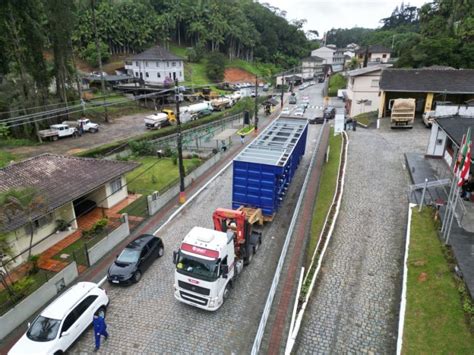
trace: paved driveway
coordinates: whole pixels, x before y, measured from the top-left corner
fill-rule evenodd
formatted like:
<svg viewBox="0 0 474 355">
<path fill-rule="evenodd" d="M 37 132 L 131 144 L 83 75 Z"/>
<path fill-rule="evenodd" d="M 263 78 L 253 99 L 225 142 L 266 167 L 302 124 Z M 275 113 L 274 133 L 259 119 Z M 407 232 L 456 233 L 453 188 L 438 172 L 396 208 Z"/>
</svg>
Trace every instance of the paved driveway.
<svg viewBox="0 0 474 355">
<path fill-rule="evenodd" d="M 394 353 L 396 344 L 403 252 L 407 214 L 407 195 L 408 175 L 404 168 L 403 152 L 412 151 L 422 152 L 426 149 L 429 133 L 421 124 L 416 124 L 414 130 L 390 130 L 388 120 L 383 120 L 380 131 L 359 129 L 355 132 L 349 132 L 350 143 L 342 206 L 332 240 L 304 320 L 294 353 Z"/>
</svg>

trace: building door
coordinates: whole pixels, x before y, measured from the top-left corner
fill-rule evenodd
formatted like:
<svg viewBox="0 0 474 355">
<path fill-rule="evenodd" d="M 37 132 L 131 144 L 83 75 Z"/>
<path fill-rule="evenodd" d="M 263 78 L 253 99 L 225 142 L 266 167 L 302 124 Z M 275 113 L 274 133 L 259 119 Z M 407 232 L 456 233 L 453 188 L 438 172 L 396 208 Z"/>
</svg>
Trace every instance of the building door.
<svg viewBox="0 0 474 355">
<path fill-rule="evenodd" d="M 176 80 L 176 72 L 173 72 L 173 80 Z"/>
<path fill-rule="evenodd" d="M 143 80 L 143 73 L 140 72 L 140 79 Z"/>
</svg>

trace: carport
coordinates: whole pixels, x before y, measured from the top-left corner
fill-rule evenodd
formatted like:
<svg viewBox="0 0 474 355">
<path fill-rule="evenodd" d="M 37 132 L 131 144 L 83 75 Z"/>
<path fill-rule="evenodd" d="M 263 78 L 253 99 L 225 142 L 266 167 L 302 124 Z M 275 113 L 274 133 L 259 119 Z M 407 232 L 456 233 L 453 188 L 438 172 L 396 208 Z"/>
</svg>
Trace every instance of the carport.
<svg viewBox="0 0 474 355">
<path fill-rule="evenodd" d="M 455 69 L 447 67 L 430 67 L 419 69 L 387 69 L 382 72 L 380 83 L 380 95 L 379 118 L 389 116 L 391 112 L 391 106 L 395 98 L 416 98 L 416 113 L 420 116 L 425 112 L 433 110 L 437 102 L 448 101 L 454 104 L 462 104 L 469 100 L 474 98 L 474 70 L 470 69 Z"/>
</svg>

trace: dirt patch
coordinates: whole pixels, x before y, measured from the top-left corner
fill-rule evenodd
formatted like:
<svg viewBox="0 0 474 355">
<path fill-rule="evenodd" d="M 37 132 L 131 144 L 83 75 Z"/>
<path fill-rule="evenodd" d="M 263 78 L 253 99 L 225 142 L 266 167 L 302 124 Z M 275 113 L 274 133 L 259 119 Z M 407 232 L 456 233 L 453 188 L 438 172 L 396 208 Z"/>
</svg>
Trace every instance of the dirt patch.
<svg viewBox="0 0 474 355">
<path fill-rule="evenodd" d="M 245 82 L 254 83 L 255 81 L 255 75 L 245 70 L 238 68 L 228 68 L 225 70 L 224 77 L 224 81 L 231 83 L 240 83 Z"/>
<path fill-rule="evenodd" d="M 425 282 L 427 280 L 428 276 L 428 274 L 424 272 L 420 273 L 417 279 L 418 279 L 418 282 Z"/>
</svg>

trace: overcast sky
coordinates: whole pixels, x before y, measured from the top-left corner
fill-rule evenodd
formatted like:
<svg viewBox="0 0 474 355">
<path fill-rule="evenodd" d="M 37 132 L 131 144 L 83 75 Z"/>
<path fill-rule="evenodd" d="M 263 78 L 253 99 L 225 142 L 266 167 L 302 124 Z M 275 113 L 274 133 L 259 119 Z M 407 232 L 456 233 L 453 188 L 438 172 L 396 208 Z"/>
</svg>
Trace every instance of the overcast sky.
<svg viewBox="0 0 474 355">
<path fill-rule="evenodd" d="M 357 26 L 359 27 L 376 28 L 380 26 L 379 20 L 390 15 L 396 6 L 401 4 L 402 0 L 259 0 L 260 4 L 266 2 L 283 10 L 287 11 L 286 19 L 306 19 L 307 21 L 304 27 L 304 31 L 313 30 L 317 30 L 321 38 L 323 33 L 333 28 L 349 28 Z M 430 1 L 424 0 L 410 0 L 410 5 L 419 7 L 423 4 Z"/>
</svg>

